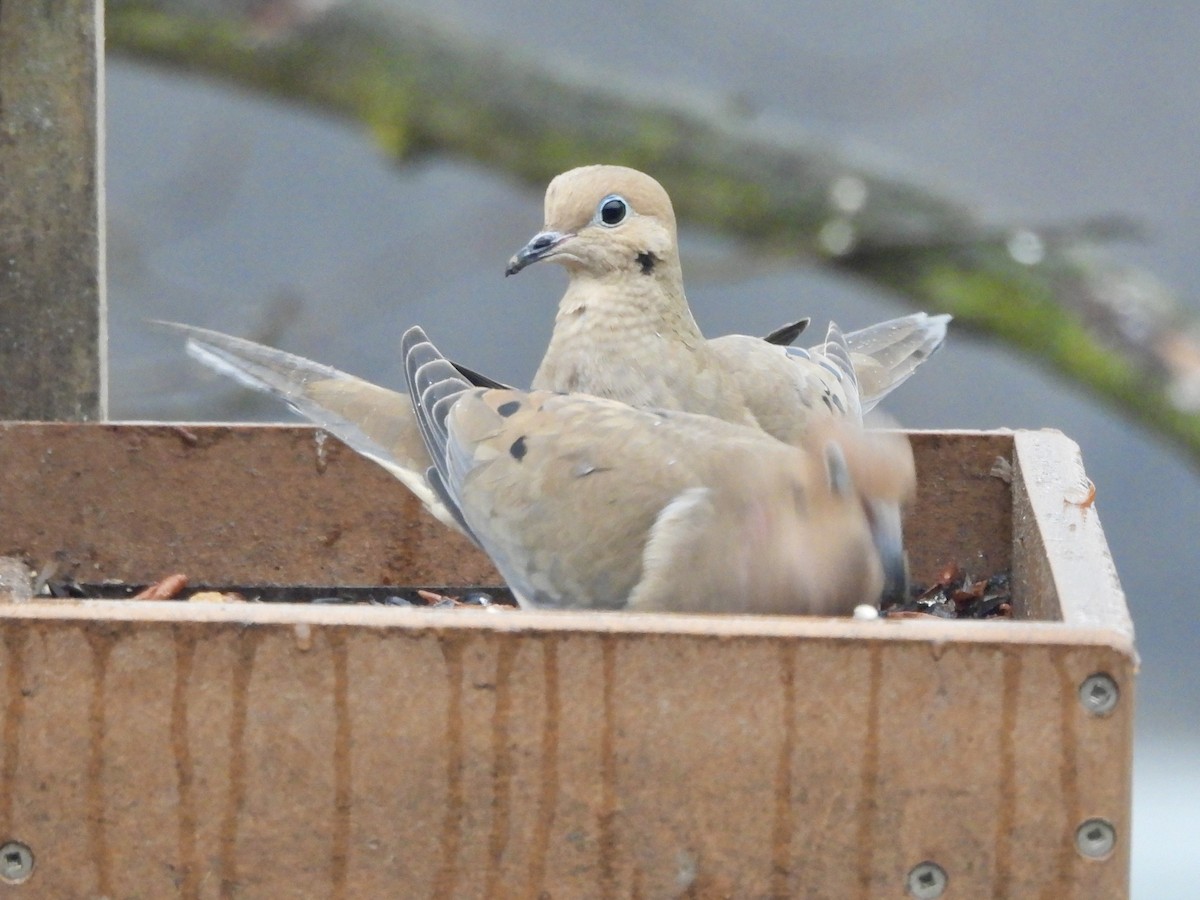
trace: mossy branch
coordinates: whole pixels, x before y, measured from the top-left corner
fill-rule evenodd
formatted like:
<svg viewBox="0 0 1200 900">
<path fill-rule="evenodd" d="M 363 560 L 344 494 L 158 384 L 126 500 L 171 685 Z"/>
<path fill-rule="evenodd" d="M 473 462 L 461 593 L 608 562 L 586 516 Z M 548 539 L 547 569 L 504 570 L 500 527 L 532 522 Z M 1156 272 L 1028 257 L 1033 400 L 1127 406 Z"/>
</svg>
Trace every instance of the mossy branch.
<svg viewBox="0 0 1200 900">
<path fill-rule="evenodd" d="M 453 33 L 394 5 L 362 0 L 344 0 L 327 14 L 262 35 L 240 18 L 189 11 L 198 1 L 108 0 L 108 48 L 128 56 L 212 75 L 360 121 L 384 151 L 399 160 L 434 151 L 471 158 L 540 186 L 560 171 L 590 161 L 622 163 L 652 172 L 672 194 L 679 219 L 752 241 L 766 252 L 799 254 L 868 279 L 926 310 L 952 312 L 959 323 L 994 335 L 1083 386 L 1171 440 L 1200 465 L 1200 325 L 1161 284 L 1144 272 L 1116 266 L 1093 248 L 1087 228 L 1042 229 L 988 224 L 961 200 L 863 160 L 833 144 L 797 131 L 768 130 L 723 105 L 657 94 L 585 73 L 563 71 Z"/>
</svg>

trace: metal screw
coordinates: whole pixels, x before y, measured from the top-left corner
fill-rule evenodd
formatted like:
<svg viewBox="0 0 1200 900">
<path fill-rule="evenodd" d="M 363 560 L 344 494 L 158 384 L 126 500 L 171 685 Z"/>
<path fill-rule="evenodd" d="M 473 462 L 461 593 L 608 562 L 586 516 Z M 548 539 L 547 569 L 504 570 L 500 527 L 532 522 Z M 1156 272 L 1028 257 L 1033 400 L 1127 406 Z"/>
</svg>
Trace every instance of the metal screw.
<svg viewBox="0 0 1200 900">
<path fill-rule="evenodd" d="M 1116 834 L 1114 826 L 1106 820 L 1101 818 L 1093 818 L 1085 821 L 1077 828 L 1075 836 L 1076 846 L 1082 856 L 1092 859 L 1101 859 L 1106 857 L 1113 851 L 1116 841 Z"/>
<path fill-rule="evenodd" d="M 1112 712 L 1118 702 L 1119 694 L 1118 685 L 1112 677 L 1105 673 L 1097 673 L 1087 677 L 1082 683 L 1079 689 L 1079 697 L 1082 704 L 1087 711 L 1093 715 L 1103 716 Z"/>
<path fill-rule="evenodd" d="M 32 873 L 34 866 L 34 857 L 29 847 L 17 841 L 9 841 L 0 846 L 0 881 L 11 884 L 19 884 L 27 880 Z"/>
<path fill-rule="evenodd" d="M 930 861 L 925 861 L 916 865 L 908 874 L 906 883 L 907 889 L 910 895 L 921 900 L 935 900 L 943 895 L 948 883 L 948 877 L 944 869 L 934 862 Z"/>
</svg>

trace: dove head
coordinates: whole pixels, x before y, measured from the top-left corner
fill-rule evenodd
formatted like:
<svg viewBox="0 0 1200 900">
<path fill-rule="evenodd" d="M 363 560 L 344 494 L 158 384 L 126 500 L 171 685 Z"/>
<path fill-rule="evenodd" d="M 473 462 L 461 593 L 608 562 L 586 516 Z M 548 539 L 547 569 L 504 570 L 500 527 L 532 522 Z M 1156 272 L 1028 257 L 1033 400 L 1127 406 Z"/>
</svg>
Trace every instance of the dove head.
<svg viewBox="0 0 1200 900">
<path fill-rule="evenodd" d="M 678 277 L 679 267 L 676 245 L 676 224 L 670 198 L 656 180 L 636 170 L 618 166 L 596 165 L 571 170 L 552 179 L 545 197 L 545 226 L 510 261 L 505 273 L 512 276 L 534 262 L 552 260 L 561 264 L 572 274 L 598 278 L 629 274 L 653 277 Z"/>
</svg>

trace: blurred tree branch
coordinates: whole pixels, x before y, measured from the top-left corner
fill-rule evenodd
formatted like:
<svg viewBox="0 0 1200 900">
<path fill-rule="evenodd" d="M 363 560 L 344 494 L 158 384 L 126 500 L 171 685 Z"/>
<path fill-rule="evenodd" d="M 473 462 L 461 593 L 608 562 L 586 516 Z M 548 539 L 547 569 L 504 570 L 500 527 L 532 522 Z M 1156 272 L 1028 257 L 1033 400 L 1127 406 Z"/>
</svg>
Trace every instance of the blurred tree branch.
<svg viewBox="0 0 1200 900">
<path fill-rule="evenodd" d="M 1200 324 L 1153 275 L 1106 259 L 1095 243 L 1127 229 L 1118 219 L 1052 227 L 988 223 L 965 202 L 799 131 L 769 130 L 724 105 L 665 95 L 637 85 L 613 85 L 609 75 L 566 71 L 464 37 L 388 0 L 107 0 L 107 46 L 125 56 L 216 76 L 363 122 L 385 152 L 402 161 L 430 151 L 470 157 L 540 187 L 557 172 L 591 161 L 622 163 L 649 171 L 668 187 L 681 220 L 754 242 L 760 249 L 811 258 L 893 290 L 918 307 L 955 314 L 957 322 L 992 334 L 1079 383 L 1174 442 L 1200 465 Z"/>
</svg>

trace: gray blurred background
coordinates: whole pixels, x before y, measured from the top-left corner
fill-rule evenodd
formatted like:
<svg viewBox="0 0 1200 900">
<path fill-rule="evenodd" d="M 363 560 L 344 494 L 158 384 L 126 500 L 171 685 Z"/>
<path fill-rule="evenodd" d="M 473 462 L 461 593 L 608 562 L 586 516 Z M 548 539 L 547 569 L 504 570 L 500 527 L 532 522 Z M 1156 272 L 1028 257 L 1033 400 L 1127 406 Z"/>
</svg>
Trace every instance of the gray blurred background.
<svg viewBox="0 0 1200 900">
<path fill-rule="evenodd" d="M 910 2 L 612 3 L 442 0 L 435 13 L 470 34 L 570 67 L 581 65 L 670 93 L 675 87 L 725 98 L 765 120 L 777 119 L 862 146 L 868 153 L 978 202 L 1001 220 L 1050 222 L 1121 211 L 1146 226 L 1145 242 L 1111 246 L 1113 256 L 1151 268 L 1195 308 L 1200 300 L 1200 4 L 1171 2 L 1064 4 L 971 0 Z M 175 319 L 252 336 L 383 383 L 401 384 L 394 346 L 403 327 L 420 321 L 451 356 L 500 379 L 527 384 L 544 347 L 565 276 L 553 267 L 503 279 L 504 262 L 541 225 L 541 194 L 476 165 L 435 157 L 399 169 L 384 162 L 354 126 L 221 85 L 109 58 L 108 78 L 109 273 L 113 418 L 286 419 L 280 407 L 208 377 L 183 358 L 178 343 L 147 330 L 144 318 Z M 1033 369 L 1025 360 L 959 331 L 941 354 L 886 405 L 901 424 L 917 428 L 1057 427 L 1078 442 L 1098 491 L 1097 505 L 1133 612 L 1142 657 L 1135 756 L 1134 897 L 1200 897 L 1200 858 L 1191 841 L 1200 831 L 1200 721 L 1195 566 L 1200 542 L 1200 477 L 1180 457 L 1067 384 Z M 705 331 L 760 333 L 802 314 L 853 329 L 907 310 L 866 284 L 795 266 L 749 259 L 736 244 L 688 229 L 680 238 L 691 303 Z"/>
</svg>

